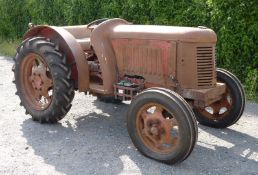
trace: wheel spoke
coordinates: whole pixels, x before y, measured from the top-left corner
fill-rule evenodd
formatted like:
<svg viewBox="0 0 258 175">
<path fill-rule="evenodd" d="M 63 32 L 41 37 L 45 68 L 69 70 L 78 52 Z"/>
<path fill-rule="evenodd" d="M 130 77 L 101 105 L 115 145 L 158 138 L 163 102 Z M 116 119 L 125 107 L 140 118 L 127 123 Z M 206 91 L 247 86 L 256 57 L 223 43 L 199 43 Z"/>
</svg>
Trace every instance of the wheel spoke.
<svg viewBox="0 0 258 175">
<path fill-rule="evenodd" d="M 43 84 L 44 82 L 43 86 L 47 89 L 51 88 L 53 86 L 53 82 L 52 79 L 51 79 L 46 76 L 44 76 L 43 79 Z"/>
<path fill-rule="evenodd" d="M 221 104 L 221 106 L 227 108 L 229 110 L 231 108 L 231 104 L 229 103 L 227 99 L 225 99 Z"/>
<path fill-rule="evenodd" d="M 171 131 L 172 127 L 172 120 L 170 119 L 165 119 L 165 121 L 163 121 L 164 134 L 163 132 L 162 137 L 162 138 L 164 142 L 164 143 L 169 144 L 171 143 L 172 139 L 170 131 Z"/>
<path fill-rule="evenodd" d="M 142 110 L 141 117 L 144 121 L 145 121 L 148 115 L 146 110 L 144 110 L 143 112 Z"/>
<path fill-rule="evenodd" d="M 170 119 L 169 120 L 171 124 L 171 128 L 175 127 L 173 126 L 178 126 L 178 124 L 177 120 L 173 117 L 174 118 Z"/>
<path fill-rule="evenodd" d="M 40 101 L 40 100 L 42 96 L 39 91 L 35 90 L 34 92 L 34 96 L 36 101 Z"/>
<path fill-rule="evenodd" d="M 214 116 L 218 116 L 220 111 L 221 107 L 220 105 L 215 105 L 211 108 L 213 108 L 213 114 Z"/>
<path fill-rule="evenodd" d="M 172 138 L 170 134 L 171 133 L 167 133 L 163 135 L 162 138 L 163 143 L 167 144 L 171 144 L 172 142 Z"/>
<path fill-rule="evenodd" d="M 33 64 L 33 65 L 32 69 L 38 67 L 36 60 L 37 59 L 35 59 L 32 64 Z"/>
<path fill-rule="evenodd" d="M 51 97 L 48 93 L 48 91 L 43 91 L 42 90 L 41 95 L 48 100 L 51 100 Z"/>
<path fill-rule="evenodd" d="M 147 133 L 145 133 L 145 135 L 154 145 L 155 146 L 159 145 L 160 143 L 157 138 L 158 137 L 154 138 L 156 137 Z"/>
<path fill-rule="evenodd" d="M 162 113 L 164 109 L 159 105 L 154 106 L 156 107 L 155 112 L 156 113 Z"/>
</svg>

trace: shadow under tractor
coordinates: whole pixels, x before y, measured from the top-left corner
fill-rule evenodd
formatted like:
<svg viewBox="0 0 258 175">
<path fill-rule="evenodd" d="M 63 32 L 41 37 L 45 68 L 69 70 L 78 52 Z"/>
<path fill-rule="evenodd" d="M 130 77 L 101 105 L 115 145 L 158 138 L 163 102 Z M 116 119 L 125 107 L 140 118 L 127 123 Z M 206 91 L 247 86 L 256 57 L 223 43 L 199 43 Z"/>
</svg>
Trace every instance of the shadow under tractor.
<svg viewBox="0 0 258 175">
<path fill-rule="evenodd" d="M 218 128 L 225 128 L 237 122 L 242 115 L 245 105 L 245 96 L 244 91 L 238 78 L 228 71 L 216 67 L 215 58 L 215 50 L 217 37 L 214 31 L 205 27 L 184 27 L 149 25 L 135 25 L 117 17 L 116 19 L 100 19 L 92 22 L 87 25 L 59 27 L 44 25 L 29 25 L 30 29 L 26 33 L 21 44 L 17 49 L 13 69 L 17 91 L 16 93 L 20 98 L 21 104 L 26 110 L 26 114 L 30 114 L 33 120 L 42 123 L 55 123 L 63 118 L 70 110 L 75 90 L 96 96 L 99 100 L 118 103 L 124 101 L 131 101 L 127 114 L 127 128 L 132 141 L 136 147 L 143 155 L 165 163 L 172 164 L 183 161 L 190 155 L 197 141 L 198 130 L 196 120 L 203 125 Z"/>
</svg>

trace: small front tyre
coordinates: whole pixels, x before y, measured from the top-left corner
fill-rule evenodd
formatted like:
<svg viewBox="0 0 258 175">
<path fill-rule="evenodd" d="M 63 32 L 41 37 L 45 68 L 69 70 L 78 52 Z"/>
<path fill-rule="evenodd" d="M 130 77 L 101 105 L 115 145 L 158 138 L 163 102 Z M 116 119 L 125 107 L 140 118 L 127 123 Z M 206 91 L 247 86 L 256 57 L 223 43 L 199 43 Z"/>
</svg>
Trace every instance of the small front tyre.
<svg viewBox="0 0 258 175">
<path fill-rule="evenodd" d="M 217 78 L 218 82 L 225 83 L 226 85 L 226 91 L 223 95 L 221 99 L 204 108 L 195 108 L 194 110 L 197 120 L 202 124 L 210 127 L 219 128 L 224 128 L 228 127 L 232 125 L 238 121 L 242 115 L 245 107 L 245 95 L 244 90 L 240 82 L 237 77 L 228 71 L 223 69 L 218 68 L 217 71 Z"/>
<path fill-rule="evenodd" d="M 168 164 L 172 164 L 180 162 L 186 159 L 192 151 L 197 139 L 197 127 L 194 115 L 188 105 L 179 95 L 172 91 L 169 92 L 161 89 L 154 88 L 152 89 L 147 89 L 135 97 L 128 110 L 127 117 L 127 124 L 128 132 L 136 148 L 144 155 L 151 158 Z"/>
</svg>

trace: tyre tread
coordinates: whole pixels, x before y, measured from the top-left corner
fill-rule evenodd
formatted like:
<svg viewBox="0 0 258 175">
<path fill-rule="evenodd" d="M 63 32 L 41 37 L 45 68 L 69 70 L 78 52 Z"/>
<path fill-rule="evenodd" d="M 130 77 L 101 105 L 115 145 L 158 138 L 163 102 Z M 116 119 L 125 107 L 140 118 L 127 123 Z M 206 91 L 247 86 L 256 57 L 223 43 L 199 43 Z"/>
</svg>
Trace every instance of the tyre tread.
<svg viewBox="0 0 258 175">
<path fill-rule="evenodd" d="M 67 63 L 66 58 L 60 51 L 55 48 L 59 48 L 48 39 L 44 37 L 33 37 L 35 38 L 30 38 L 23 41 L 21 45 L 17 48 L 17 52 L 14 61 L 13 71 L 15 76 L 15 81 L 17 89 L 17 93 L 16 94 L 20 97 L 21 101 L 20 105 L 25 107 L 25 113 L 31 115 L 33 120 L 42 123 L 55 123 L 59 120 L 63 118 L 71 108 L 71 103 L 74 97 L 74 89 L 73 84 L 71 78 L 71 72 L 70 68 Z M 46 110 L 42 111 L 37 111 L 31 108 L 23 96 L 23 93 L 20 93 L 20 85 L 19 78 L 18 74 L 19 74 L 18 68 L 20 63 L 26 54 L 31 53 L 29 52 L 33 52 L 41 55 L 48 65 L 52 71 L 52 77 L 56 83 L 54 86 L 54 92 L 52 102 Z"/>
</svg>

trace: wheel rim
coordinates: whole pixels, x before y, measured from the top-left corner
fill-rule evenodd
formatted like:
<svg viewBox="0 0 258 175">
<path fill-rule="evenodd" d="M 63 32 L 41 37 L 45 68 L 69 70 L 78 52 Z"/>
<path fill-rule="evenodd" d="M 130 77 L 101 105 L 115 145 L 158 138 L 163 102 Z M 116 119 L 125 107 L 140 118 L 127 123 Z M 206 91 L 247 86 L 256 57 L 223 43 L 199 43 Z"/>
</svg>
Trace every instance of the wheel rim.
<svg viewBox="0 0 258 175">
<path fill-rule="evenodd" d="M 25 56 L 21 64 L 20 73 L 21 82 L 22 90 L 24 91 L 24 95 L 26 99 L 33 108 L 37 110 L 44 110 L 50 105 L 52 101 L 53 87 L 53 81 L 51 73 L 49 68 L 45 61 L 44 61 L 40 55 L 34 53 L 30 53 L 26 56 Z"/>
<path fill-rule="evenodd" d="M 174 150 L 177 145 L 179 138 L 179 129 L 177 120 L 173 116 L 173 115 L 166 110 L 165 107 L 159 104 L 155 103 L 151 103 L 143 106 L 139 111 L 137 115 L 136 124 L 137 132 L 144 144 L 145 145 L 151 150 L 158 153 L 169 153 Z"/>
<path fill-rule="evenodd" d="M 202 114 L 204 116 L 212 120 L 221 120 L 226 116 L 228 115 L 231 110 L 233 106 L 233 97 L 231 91 L 227 86 L 225 92 L 222 96 L 222 99 L 218 101 L 213 103 L 209 106 L 205 107 L 204 109 L 200 108 L 198 108 L 198 112 Z"/>
</svg>

